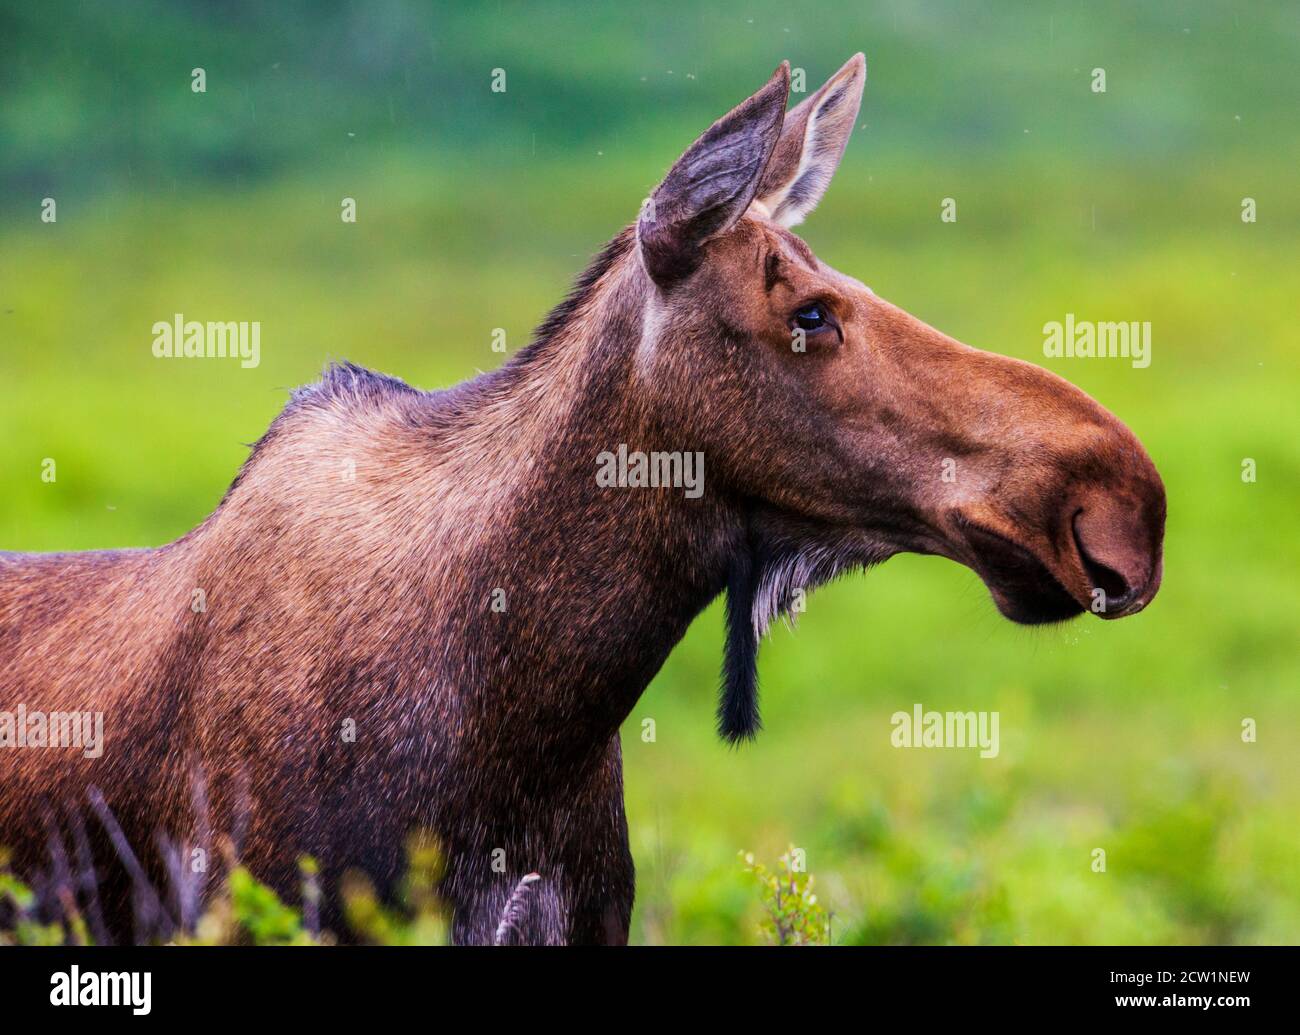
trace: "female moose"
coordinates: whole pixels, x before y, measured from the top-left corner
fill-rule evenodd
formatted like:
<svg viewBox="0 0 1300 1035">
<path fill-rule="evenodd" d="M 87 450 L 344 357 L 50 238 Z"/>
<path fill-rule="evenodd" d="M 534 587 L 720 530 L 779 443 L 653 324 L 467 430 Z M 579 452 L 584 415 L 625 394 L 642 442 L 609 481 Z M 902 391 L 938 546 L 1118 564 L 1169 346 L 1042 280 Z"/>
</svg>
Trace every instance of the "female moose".
<svg viewBox="0 0 1300 1035">
<path fill-rule="evenodd" d="M 796 590 L 906 551 L 944 555 L 977 571 L 1005 616 L 1026 623 L 1057 621 L 1090 609 L 1114 619 L 1144 608 L 1159 586 L 1165 499 L 1160 478 L 1135 435 L 1088 396 L 1042 368 L 958 344 L 823 263 L 792 231 L 825 192 L 855 123 L 866 75 L 861 54 L 787 114 L 788 67 L 708 129 L 674 164 L 635 222 L 610 242 L 522 352 L 502 368 L 446 391 L 426 392 L 348 364 L 294 396 L 256 446 L 218 509 L 190 534 L 160 549 L 0 557 L 1 709 L 103 711 L 103 755 L 0 749 L 0 838 L 34 874 L 98 794 L 154 880 L 156 830 L 188 846 L 244 821 L 243 861 L 283 892 L 292 892 L 300 853 L 320 859 L 328 887 L 353 866 L 388 888 L 400 871 L 403 837 L 414 827 L 435 832 L 447 857 L 444 885 L 459 942 L 490 942 L 522 877 L 540 875 L 516 904 L 515 936 L 533 942 L 624 942 L 635 891 L 622 797 L 618 727 L 695 615 L 725 589 L 730 623 L 720 727 L 733 740 L 757 730 L 753 665 L 758 639 Z M 703 491 L 598 484 L 596 457 L 620 450 L 703 456 Z M 94 817 L 89 823 L 108 927 L 128 937 L 131 881 Z M 212 822 L 196 823 L 190 787 L 202 773 Z M 952 458 L 959 477 L 940 478 Z"/>
</svg>

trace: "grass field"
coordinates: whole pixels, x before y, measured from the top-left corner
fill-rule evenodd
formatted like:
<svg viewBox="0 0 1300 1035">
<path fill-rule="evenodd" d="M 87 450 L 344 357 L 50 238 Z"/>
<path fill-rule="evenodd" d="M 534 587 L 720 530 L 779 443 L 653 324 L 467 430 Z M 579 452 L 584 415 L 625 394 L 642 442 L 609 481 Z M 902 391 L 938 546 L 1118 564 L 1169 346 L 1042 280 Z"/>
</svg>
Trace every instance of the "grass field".
<svg viewBox="0 0 1300 1035">
<path fill-rule="evenodd" d="M 1291 943 L 1300 940 L 1300 351 L 1294 314 L 1300 296 L 1293 22 L 1280 7 L 1243 24 L 1228 10 L 1128 24 L 1121 4 L 1097 25 L 1060 13 L 1056 50 L 1018 58 L 1006 35 L 1031 31 L 1016 11 L 946 31 L 941 7 L 922 25 L 852 27 L 813 50 L 811 29 L 789 38 L 817 83 L 860 46 L 872 64 L 863 121 L 825 203 L 800 232 L 822 258 L 963 342 L 1045 364 L 1094 395 L 1138 433 L 1160 468 L 1170 496 L 1164 589 L 1147 613 L 1115 624 L 1089 619 L 1028 631 L 1001 620 L 974 574 L 936 558 L 902 557 L 814 593 L 796 631 L 781 626 L 763 646 L 761 673 L 766 731 L 738 751 L 724 747 L 711 731 L 722 640 L 720 607 L 701 617 L 649 689 L 624 728 L 628 816 L 639 871 L 633 940 L 659 944 L 755 940 L 758 902 L 736 854 L 771 860 L 792 844 L 802 848 L 843 943 Z M 11 168 L 0 215 L 0 549 L 59 550 L 159 544 L 185 533 L 216 505 L 245 455 L 287 396 L 331 359 L 348 358 L 426 387 L 446 385 L 498 364 L 491 331 L 503 327 L 513 352 L 604 240 L 633 217 L 643 196 L 676 155 L 716 114 L 761 83 L 783 51 L 769 43 L 748 59 L 739 43 L 720 50 L 719 65 L 678 107 L 664 82 L 590 56 L 603 77 L 628 80 L 612 103 L 636 112 L 639 88 L 653 102 L 655 119 L 600 114 L 586 136 L 546 124 L 538 155 L 518 126 L 484 123 L 483 139 L 459 148 L 414 133 L 319 164 L 309 151 L 255 176 L 208 170 L 82 186 L 68 173 L 55 224 L 41 224 L 38 204 L 46 188 Z M 192 318 L 262 322 L 262 365 L 154 360 L 151 325 L 179 311 Z M 996 710 L 1001 716 L 1001 754 L 890 747 L 890 714 L 919 702 L 931 709 Z M 1152 361 L 1044 359 L 1042 325 L 1072 312 L 1082 319 L 1151 321 Z M 708 68 L 698 34 L 731 30 L 719 15 L 675 53 L 672 33 L 642 43 L 644 68 Z M 1191 28 L 1186 54 L 1138 58 L 1159 33 Z M 43 160 L 62 176 L 78 151 L 76 126 Z M 1112 58 L 1110 94 L 1089 97 L 1087 70 Z M 1198 103 L 1216 70 L 1254 62 L 1230 78 L 1211 106 Z M 339 221 L 340 197 L 358 198 L 358 223 Z M 957 223 L 939 221 L 941 198 L 958 200 Z M 1240 219 L 1243 197 L 1259 203 L 1254 223 Z M 1242 720 L 1255 720 L 1256 743 L 1242 742 Z M 42 461 L 54 458 L 58 479 L 42 481 Z M 1243 459 L 1258 465 L 1255 482 L 1243 481 Z M 1093 872 L 1094 849 L 1106 852 L 1105 873 Z M 643 719 L 655 720 L 653 743 L 641 739 Z"/>
</svg>

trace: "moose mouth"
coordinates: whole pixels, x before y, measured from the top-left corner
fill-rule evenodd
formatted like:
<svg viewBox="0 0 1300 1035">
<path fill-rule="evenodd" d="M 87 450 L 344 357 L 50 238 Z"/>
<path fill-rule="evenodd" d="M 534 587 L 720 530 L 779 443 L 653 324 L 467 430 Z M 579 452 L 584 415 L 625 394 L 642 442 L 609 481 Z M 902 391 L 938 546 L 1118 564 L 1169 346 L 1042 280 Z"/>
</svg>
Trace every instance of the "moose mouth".
<svg viewBox="0 0 1300 1035">
<path fill-rule="evenodd" d="M 1067 590 L 1047 566 L 1030 550 L 1007 538 L 982 526 L 967 522 L 963 528 L 963 533 L 974 554 L 971 566 L 987 586 L 999 611 L 1007 618 L 1019 624 L 1036 625 L 1060 622 L 1082 613 L 1085 609 Z"/>
</svg>

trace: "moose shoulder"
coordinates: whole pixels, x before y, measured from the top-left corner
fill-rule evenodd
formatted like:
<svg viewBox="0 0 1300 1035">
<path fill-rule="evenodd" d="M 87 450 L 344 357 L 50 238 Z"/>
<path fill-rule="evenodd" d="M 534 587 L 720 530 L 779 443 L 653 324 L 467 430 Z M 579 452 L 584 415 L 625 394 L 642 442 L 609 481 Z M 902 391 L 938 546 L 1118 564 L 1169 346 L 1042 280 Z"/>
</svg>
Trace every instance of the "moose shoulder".
<svg viewBox="0 0 1300 1035">
<path fill-rule="evenodd" d="M 601 252 L 526 349 L 500 369 L 446 391 L 429 393 L 348 364 L 331 368 L 319 384 L 300 390 L 258 443 L 215 513 L 181 540 L 154 550 L 0 557 L 0 656 L 7 676 L 0 710 L 103 712 L 102 754 L 0 748 L 0 837 L 55 911 L 70 880 L 64 845 L 87 845 L 99 868 L 104 925 L 117 938 L 133 938 L 132 881 L 165 886 L 169 863 L 154 843 L 210 850 L 214 831 L 230 832 L 246 865 L 290 895 L 301 853 L 320 859 L 327 890 L 354 867 L 389 891 L 402 869 L 404 837 L 415 828 L 435 833 L 447 861 L 443 885 L 458 941 L 625 942 L 635 889 L 622 797 L 619 726 L 693 618 L 725 589 L 729 617 L 719 729 L 734 741 L 758 730 L 755 666 L 758 640 L 798 590 L 904 551 L 942 554 L 976 570 L 1004 615 L 1021 622 L 1055 621 L 1091 609 L 1110 619 L 1141 610 L 1160 584 L 1165 492 L 1137 438 L 1091 398 L 1041 368 L 955 343 L 823 263 L 790 231 L 819 201 L 854 129 L 866 73 L 860 54 L 787 114 L 788 67 L 711 127 L 676 162 L 636 219 Z M 121 842 L 134 846 L 141 872 L 122 866 Z M 163 903 L 159 913 L 183 923 L 184 903 Z M 660 473 L 631 473 L 641 456 Z"/>
</svg>

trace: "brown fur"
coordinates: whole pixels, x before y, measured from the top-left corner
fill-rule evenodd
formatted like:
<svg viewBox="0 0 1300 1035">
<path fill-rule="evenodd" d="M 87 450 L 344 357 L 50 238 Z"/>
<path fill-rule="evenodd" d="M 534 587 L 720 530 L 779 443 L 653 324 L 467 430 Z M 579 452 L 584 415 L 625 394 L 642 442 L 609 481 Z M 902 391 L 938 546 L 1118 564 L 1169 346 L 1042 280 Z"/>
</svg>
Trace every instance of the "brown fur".
<svg viewBox="0 0 1300 1035">
<path fill-rule="evenodd" d="M 194 838 L 190 774 L 206 774 L 214 829 L 232 829 L 245 795 L 252 811 L 241 853 L 254 872 L 293 895 L 298 854 L 320 858 L 329 889 L 349 866 L 365 870 L 387 891 L 401 870 L 403 836 L 424 827 L 441 839 L 458 941 L 491 941 L 510 895 L 530 871 L 542 875 L 521 927 L 530 941 L 625 941 L 634 891 L 622 796 L 618 727 L 693 618 L 729 584 L 750 583 L 757 634 L 795 588 L 906 550 L 943 554 L 977 570 L 1009 617 L 1050 621 L 1090 607 L 1094 583 L 1114 576 L 1112 618 L 1144 607 L 1157 588 L 1165 500 L 1158 476 L 1135 436 L 1086 395 L 1039 367 L 961 346 L 823 264 L 787 228 L 818 200 L 830 172 L 814 170 L 813 189 L 789 190 L 805 140 L 834 167 L 852 126 L 865 70 L 857 57 L 807 103 L 844 91 L 824 140 L 808 135 L 809 110 L 781 133 L 786 71 L 701 138 L 660 187 L 657 218 L 617 236 L 526 350 L 503 368 L 445 392 L 427 393 L 346 364 L 297 394 L 258 444 L 216 512 L 183 539 L 154 550 L 0 557 L 0 648 L 5 708 L 103 710 L 107 747 L 96 761 L 61 750 L 0 750 L 0 834 L 27 873 L 45 866 L 47 806 L 66 821 L 96 785 L 154 874 L 153 832 Z M 695 500 L 674 489 L 598 488 L 594 458 L 622 443 L 634 450 L 703 451 L 707 492 Z M 127 882 L 97 832 L 106 911 L 118 937 L 129 937 Z M 813 299 L 832 313 L 835 327 L 809 335 L 806 352 L 791 350 L 791 313 Z M 707 154 L 721 139 L 740 163 Z M 940 478 L 947 458 L 958 463 L 955 483 Z M 191 610 L 194 589 L 205 591 L 206 612 Z M 355 744 L 339 736 L 347 719 L 357 724 Z M 490 607 L 499 588 L 508 609 Z"/>
</svg>

